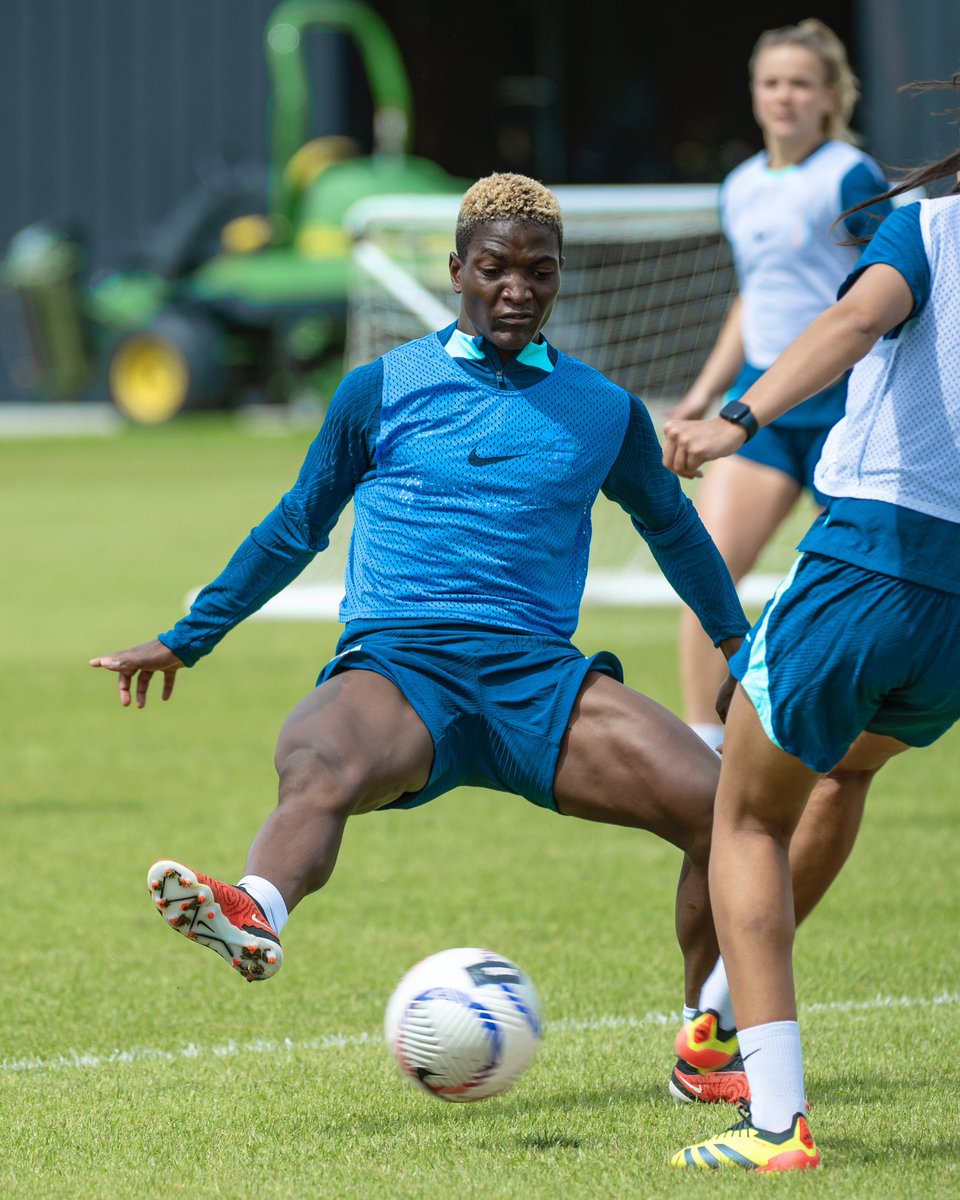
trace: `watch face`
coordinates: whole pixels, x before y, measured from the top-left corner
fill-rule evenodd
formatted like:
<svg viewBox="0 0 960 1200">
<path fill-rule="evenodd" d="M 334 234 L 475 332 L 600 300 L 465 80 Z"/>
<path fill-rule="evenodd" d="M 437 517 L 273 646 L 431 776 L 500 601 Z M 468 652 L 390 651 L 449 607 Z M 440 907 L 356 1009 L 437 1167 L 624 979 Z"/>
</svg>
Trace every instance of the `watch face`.
<svg viewBox="0 0 960 1200">
<path fill-rule="evenodd" d="M 719 412 L 719 417 L 737 425 L 745 432 L 747 440 L 757 433 L 759 426 L 749 406 L 741 401 L 729 401 Z"/>
</svg>

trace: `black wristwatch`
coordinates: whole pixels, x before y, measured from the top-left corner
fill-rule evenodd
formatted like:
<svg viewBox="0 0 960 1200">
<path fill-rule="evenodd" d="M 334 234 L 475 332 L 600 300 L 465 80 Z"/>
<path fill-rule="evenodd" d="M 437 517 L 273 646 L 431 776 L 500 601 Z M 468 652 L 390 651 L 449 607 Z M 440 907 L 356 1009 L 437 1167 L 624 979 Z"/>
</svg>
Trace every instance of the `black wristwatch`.
<svg viewBox="0 0 960 1200">
<path fill-rule="evenodd" d="M 750 440 L 759 430 L 759 425 L 750 407 L 740 401 L 734 400 L 725 404 L 719 411 L 718 416 L 723 419 L 742 428 L 746 434 L 746 440 Z"/>
</svg>

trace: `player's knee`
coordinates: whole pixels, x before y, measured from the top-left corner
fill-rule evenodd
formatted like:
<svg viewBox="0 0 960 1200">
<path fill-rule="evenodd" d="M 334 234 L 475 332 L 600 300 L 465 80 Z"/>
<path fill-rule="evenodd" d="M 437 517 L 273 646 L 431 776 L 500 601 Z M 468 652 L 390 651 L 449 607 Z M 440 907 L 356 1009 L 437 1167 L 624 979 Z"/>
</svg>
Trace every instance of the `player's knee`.
<svg viewBox="0 0 960 1200">
<path fill-rule="evenodd" d="M 356 768 L 343 756 L 325 746 L 309 746 L 280 738 L 275 755 L 275 765 L 279 779 L 279 803 L 293 800 L 306 801 L 333 813 L 340 812 L 348 814 L 353 810 L 361 781 L 356 778 Z"/>
<path fill-rule="evenodd" d="M 690 819 L 686 822 L 681 847 L 692 864 L 699 867 L 705 867 L 708 861 L 712 842 L 713 818 L 713 794 L 711 793 L 707 801 L 693 809 Z"/>
</svg>

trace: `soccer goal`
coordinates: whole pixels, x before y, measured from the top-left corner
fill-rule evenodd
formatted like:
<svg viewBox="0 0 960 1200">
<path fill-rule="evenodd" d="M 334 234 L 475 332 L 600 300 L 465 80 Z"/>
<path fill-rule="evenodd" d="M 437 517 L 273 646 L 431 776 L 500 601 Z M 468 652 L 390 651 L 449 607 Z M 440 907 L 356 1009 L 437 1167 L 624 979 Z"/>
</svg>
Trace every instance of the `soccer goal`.
<svg viewBox="0 0 960 1200">
<path fill-rule="evenodd" d="M 732 261 L 719 225 L 716 186 L 652 186 L 556 187 L 564 222 L 564 264 L 560 296 L 545 332 L 552 344 L 592 365 L 645 401 L 656 419 L 689 388 L 709 352 L 727 310 L 735 284 Z M 346 367 L 367 363 L 397 345 L 449 324 L 458 314 L 447 270 L 453 244 L 459 196 L 373 196 L 353 206 L 346 221 L 355 244 L 347 328 Z M 676 600 L 623 511 L 601 496 L 594 510 L 594 536 L 585 602 L 614 604 L 663 604 Z M 272 603 L 267 615 L 335 615 L 349 533 L 349 513 L 345 511 L 328 549 L 293 588 Z M 771 594 L 779 575 L 775 571 L 747 581 L 745 599 L 758 603 Z"/>
<path fill-rule="evenodd" d="M 560 295 L 545 334 L 555 346 L 589 363 L 655 407 L 684 394 L 707 355 L 727 309 L 734 284 L 731 259 L 718 225 L 717 188 L 712 186 L 556 187 L 563 215 L 565 264 Z M 457 312 L 447 270 L 460 198 L 454 196 L 408 197 L 374 197 L 357 203 L 346 218 L 355 242 L 355 270 L 349 303 L 347 358 L 349 367 L 368 361 L 398 344 L 450 322 Z"/>
</svg>

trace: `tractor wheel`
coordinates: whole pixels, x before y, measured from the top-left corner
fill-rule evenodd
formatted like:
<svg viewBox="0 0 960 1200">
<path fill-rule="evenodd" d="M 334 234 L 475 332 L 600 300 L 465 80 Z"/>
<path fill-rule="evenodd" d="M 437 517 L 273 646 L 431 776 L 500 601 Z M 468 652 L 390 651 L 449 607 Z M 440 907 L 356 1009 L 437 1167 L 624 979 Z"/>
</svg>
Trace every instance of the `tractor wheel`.
<svg viewBox="0 0 960 1200">
<path fill-rule="evenodd" d="M 109 393 L 114 405 L 131 421 L 138 424 L 160 424 L 183 411 L 222 407 L 225 398 L 226 374 L 223 359 L 223 329 L 204 314 L 172 311 L 160 314 L 148 329 L 127 335 L 116 347 L 110 359 L 108 370 Z"/>
</svg>

